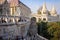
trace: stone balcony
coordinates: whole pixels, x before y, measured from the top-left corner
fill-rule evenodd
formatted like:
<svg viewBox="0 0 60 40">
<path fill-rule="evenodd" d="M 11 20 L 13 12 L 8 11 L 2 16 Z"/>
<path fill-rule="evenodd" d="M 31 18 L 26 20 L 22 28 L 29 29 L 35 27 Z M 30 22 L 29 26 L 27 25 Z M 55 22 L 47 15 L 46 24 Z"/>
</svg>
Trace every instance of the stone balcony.
<svg viewBox="0 0 60 40">
<path fill-rule="evenodd" d="M 4 39 L 11 38 L 13 39 L 17 36 L 26 36 L 27 32 L 28 28 L 29 30 L 29 24 L 31 23 L 27 22 L 18 22 L 16 23 L 1 23 L 0 26 L 1 30 L 0 28 L 1 32 L 0 30 L 0 34 Z"/>
</svg>

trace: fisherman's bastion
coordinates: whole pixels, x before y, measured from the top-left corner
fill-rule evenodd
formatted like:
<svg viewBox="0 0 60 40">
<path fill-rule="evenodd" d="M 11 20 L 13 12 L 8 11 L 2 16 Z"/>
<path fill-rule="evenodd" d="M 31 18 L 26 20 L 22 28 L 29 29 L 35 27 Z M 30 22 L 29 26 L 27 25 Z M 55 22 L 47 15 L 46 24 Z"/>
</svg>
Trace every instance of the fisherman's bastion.
<svg viewBox="0 0 60 40">
<path fill-rule="evenodd" d="M 58 16 L 57 12 L 54 7 L 53 7 L 51 11 L 48 11 L 46 7 L 46 4 L 42 4 L 44 5 L 40 8 L 39 8 L 38 12 L 39 10 L 40 14 L 36 14 L 38 13 L 34 14 L 32 13 L 30 8 L 28 7 L 19 0 L 9 0 L 9 2 L 6 0 L 0 0 L 0 39 L 3 40 L 49 40 L 45 38 L 39 35 L 38 35 L 37 31 L 37 27 L 36 22 L 40 21 L 51 22 L 55 22 L 59 21 L 59 14 Z"/>
<path fill-rule="evenodd" d="M 47 6 L 46 3 L 42 3 L 44 4 L 38 9 L 38 13 L 35 13 L 31 14 L 31 17 L 35 17 L 36 18 L 36 22 L 42 21 L 49 22 L 59 22 L 60 21 L 60 17 L 56 10 L 55 6 L 53 5 L 50 11 L 48 10 L 46 6 Z"/>
</svg>

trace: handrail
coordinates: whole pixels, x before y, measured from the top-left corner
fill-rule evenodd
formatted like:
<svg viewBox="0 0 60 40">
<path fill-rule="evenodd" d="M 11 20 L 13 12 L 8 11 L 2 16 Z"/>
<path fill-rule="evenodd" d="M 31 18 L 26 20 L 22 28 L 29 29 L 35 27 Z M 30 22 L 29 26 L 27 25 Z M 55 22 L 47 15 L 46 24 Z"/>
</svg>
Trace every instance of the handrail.
<svg viewBox="0 0 60 40">
<path fill-rule="evenodd" d="M 37 36 L 38 36 L 44 40 L 49 40 L 45 38 L 37 34 Z"/>
<path fill-rule="evenodd" d="M 23 24 L 27 24 L 27 22 L 19 22 L 15 23 L 11 22 L 12 23 L 0 23 L 0 26 L 5 26 L 14 25 L 18 24 L 19 25 Z"/>
</svg>

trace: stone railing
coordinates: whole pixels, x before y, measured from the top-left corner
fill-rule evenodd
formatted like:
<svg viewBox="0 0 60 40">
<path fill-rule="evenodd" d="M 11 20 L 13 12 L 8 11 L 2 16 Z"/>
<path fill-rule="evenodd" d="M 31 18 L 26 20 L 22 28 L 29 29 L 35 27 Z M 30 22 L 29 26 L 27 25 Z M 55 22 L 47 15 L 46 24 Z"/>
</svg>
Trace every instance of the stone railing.
<svg viewBox="0 0 60 40">
<path fill-rule="evenodd" d="M 1 31 L 0 34 L 4 39 L 10 38 L 14 38 L 13 39 L 17 36 L 24 36 L 25 37 L 27 33 L 27 31 L 29 28 L 29 26 L 30 22 L 19 22 L 17 23 L 4 23 L 0 24 Z M 2 30 L 3 30 L 3 31 L 2 32 Z M 5 33 L 4 34 L 4 32 L 5 32 Z"/>
<path fill-rule="evenodd" d="M 37 34 L 37 36 L 43 40 L 49 40 L 45 38 Z"/>
</svg>

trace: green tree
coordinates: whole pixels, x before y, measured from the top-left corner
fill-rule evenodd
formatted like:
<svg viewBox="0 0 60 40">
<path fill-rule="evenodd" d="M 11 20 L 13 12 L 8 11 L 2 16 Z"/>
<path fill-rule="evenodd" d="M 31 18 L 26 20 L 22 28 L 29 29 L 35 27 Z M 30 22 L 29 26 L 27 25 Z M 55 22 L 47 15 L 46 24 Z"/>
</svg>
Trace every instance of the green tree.
<svg viewBox="0 0 60 40">
<path fill-rule="evenodd" d="M 48 24 L 48 29 L 47 29 L 49 34 L 54 37 L 51 38 L 51 40 L 59 40 L 60 38 L 60 34 L 59 36 L 60 32 L 60 22 L 51 22 L 49 23 Z"/>
<path fill-rule="evenodd" d="M 41 22 L 37 24 L 38 26 L 38 34 L 48 39 L 50 38 L 50 35 L 48 34 L 47 27 L 47 22 Z"/>
<path fill-rule="evenodd" d="M 41 23 L 37 23 L 38 27 L 38 34 L 50 40 L 60 40 L 60 22 L 47 22 L 49 23 L 45 22 L 39 22 Z"/>
</svg>

